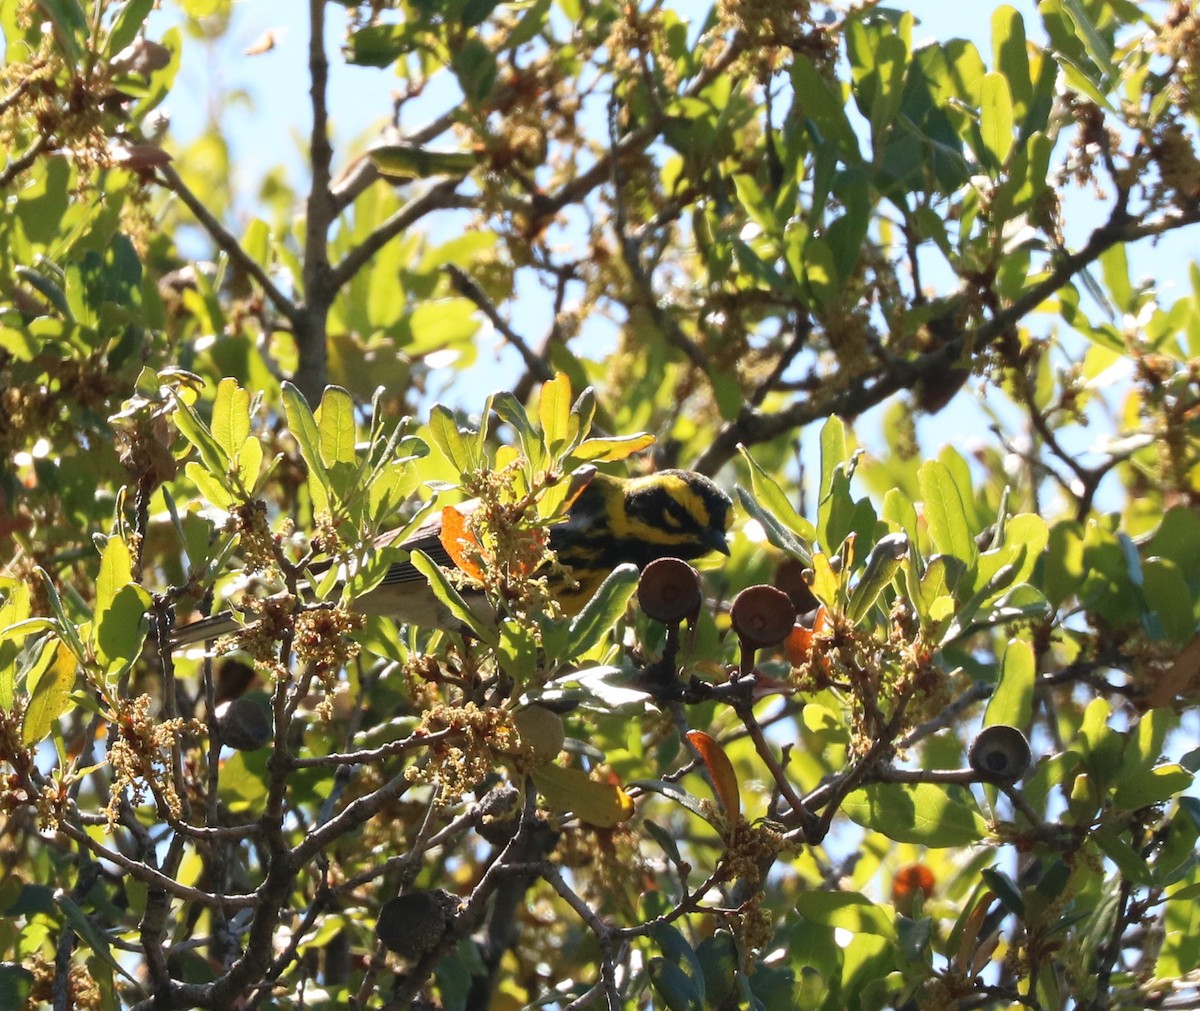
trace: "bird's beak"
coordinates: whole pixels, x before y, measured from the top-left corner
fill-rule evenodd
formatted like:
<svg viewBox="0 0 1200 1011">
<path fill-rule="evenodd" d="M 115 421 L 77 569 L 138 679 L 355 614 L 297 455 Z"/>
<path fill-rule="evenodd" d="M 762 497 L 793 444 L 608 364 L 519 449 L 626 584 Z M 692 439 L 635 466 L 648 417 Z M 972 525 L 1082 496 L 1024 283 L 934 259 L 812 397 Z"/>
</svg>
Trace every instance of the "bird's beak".
<svg viewBox="0 0 1200 1011">
<path fill-rule="evenodd" d="M 726 535 L 724 531 L 716 530 L 712 530 L 709 535 L 709 539 L 708 543 L 711 548 L 729 557 L 731 552 L 726 540 Z"/>
</svg>

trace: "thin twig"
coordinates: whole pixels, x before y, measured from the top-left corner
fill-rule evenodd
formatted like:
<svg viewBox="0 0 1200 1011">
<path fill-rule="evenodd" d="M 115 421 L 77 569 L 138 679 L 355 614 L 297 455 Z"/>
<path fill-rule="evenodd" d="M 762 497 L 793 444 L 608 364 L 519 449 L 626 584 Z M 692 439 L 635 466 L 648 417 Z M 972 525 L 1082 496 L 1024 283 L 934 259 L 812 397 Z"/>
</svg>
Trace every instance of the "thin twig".
<svg viewBox="0 0 1200 1011">
<path fill-rule="evenodd" d="M 296 305 L 272 281 L 264 268 L 243 249 L 236 237 L 223 226 L 186 184 L 172 166 L 165 165 L 158 168 L 158 180 L 181 200 L 220 249 L 228 255 L 230 260 L 252 277 L 261 287 L 278 312 L 294 324 L 298 312 Z"/>
<path fill-rule="evenodd" d="M 450 278 L 455 291 L 473 303 L 478 308 L 510 345 L 516 349 L 523 359 L 528 370 L 538 381 L 547 382 L 554 378 L 554 374 L 544 358 L 536 353 L 529 345 L 500 315 L 496 307 L 478 285 L 460 268 L 454 264 L 447 264 L 443 269 Z"/>
<path fill-rule="evenodd" d="M 423 217 L 434 210 L 471 207 L 475 203 L 465 198 L 458 198 L 454 191 L 462 179 L 450 178 L 439 182 L 408 202 L 371 233 L 357 246 L 350 250 L 336 266 L 332 267 L 329 276 L 329 286 L 334 292 L 350 281 L 377 252 Z"/>
<path fill-rule="evenodd" d="M 754 444 L 771 440 L 790 430 L 834 414 L 848 415 L 859 414 L 900 390 L 910 388 L 919 377 L 957 362 L 967 347 L 986 347 L 1113 246 L 1159 235 L 1200 222 L 1200 207 L 1147 221 L 1131 220 L 1117 207 L 1107 222 L 1093 231 L 1087 243 L 1078 252 L 1064 256 L 1043 280 L 1031 286 L 1025 293 L 983 325 L 952 340 L 935 351 L 904 361 L 893 361 L 856 379 L 844 390 L 830 397 L 796 401 L 784 410 L 767 414 L 746 404 L 736 419 L 725 424 L 713 443 L 694 464 L 694 469 L 711 475 L 735 455 L 738 444 Z"/>
<path fill-rule="evenodd" d="M 52 141 L 48 135 L 42 135 L 20 156 L 7 164 L 0 174 L 0 188 L 6 187 L 19 175 L 31 166 Z"/>
</svg>

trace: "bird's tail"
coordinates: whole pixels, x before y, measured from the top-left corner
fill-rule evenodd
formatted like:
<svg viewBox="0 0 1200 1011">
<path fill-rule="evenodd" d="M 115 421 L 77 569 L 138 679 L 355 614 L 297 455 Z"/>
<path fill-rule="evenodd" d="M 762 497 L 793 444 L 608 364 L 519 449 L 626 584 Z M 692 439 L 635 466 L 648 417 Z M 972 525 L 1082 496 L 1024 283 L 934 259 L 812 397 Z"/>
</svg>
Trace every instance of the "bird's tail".
<svg viewBox="0 0 1200 1011">
<path fill-rule="evenodd" d="M 214 639 L 240 630 L 244 627 L 232 611 L 226 610 L 205 618 L 179 626 L 172 630 L 170 642 L 171 648 L 176 649 L 194 643 Z"/>
</svg>

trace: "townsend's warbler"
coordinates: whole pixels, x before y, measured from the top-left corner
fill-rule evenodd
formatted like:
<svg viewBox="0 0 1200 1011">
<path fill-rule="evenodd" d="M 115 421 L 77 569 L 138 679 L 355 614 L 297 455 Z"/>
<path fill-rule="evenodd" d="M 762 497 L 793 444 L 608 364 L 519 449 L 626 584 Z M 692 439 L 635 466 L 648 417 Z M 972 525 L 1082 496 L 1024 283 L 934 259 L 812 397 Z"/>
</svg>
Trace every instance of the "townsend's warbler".
<svg viewBox="0 0 1200 1011">
<path fill-rule="evenodd" d="M 563 581 L 555 595 L 565 614 L 577 613 L 613 569 L 627 562 L 642 568 L 663 556 L 694 560 L 714 550 L 729 554 L 725 536 L 732 519 L 732 500 L 709 479 L 693 471 L 667 470 L 647 476 L 626 479 L 595 473 L 572 504 L 565 520 L 549 527 L 549 546 L 571 578 Z M 355 610 L 363 614 L 387 616 L 401 623 L 461 630 L 432 591 L 424 576 L 408 561 L 393 564 L 381 582 L 352 602 Z M 180 626 L 173 631 L 170 642 L 176 647 L 237 632 L 243 624 L 233 611 L 226 611 Z M 436 517 L 397 546 L 408 551 L 422 551 L 443 567 L 455 566 L 441 539 L 441 516 Z M 390 544 L 396 532 L 386 532 L 377 539 L 379 544 Z M 456 508 L 469 513 L 470 503 Z"/>
</svg>

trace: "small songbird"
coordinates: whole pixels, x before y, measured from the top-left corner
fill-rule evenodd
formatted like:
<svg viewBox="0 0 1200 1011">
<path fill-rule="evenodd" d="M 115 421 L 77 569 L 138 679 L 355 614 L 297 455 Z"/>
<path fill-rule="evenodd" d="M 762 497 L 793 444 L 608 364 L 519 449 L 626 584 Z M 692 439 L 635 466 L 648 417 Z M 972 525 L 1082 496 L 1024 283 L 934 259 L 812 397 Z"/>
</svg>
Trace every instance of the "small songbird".
<svg viewBox="0 0 1200 1011">
<path fill-rule="evenodd" d="M 729 554 L 726 535 L 733 518 L 731 500 L 711 479 L 692 471 L 666 470 L 643 477 L 621 478 L 595 473 L 570 507 L 566 519 L 549 527 L 549 545 L 571 578 L 555 589 L 564 613 L 577 613 L 614 568 L 628 562 L 640 568 L 661 557 L 697 559 L 713 551 Z M 422 575 L 409 561 L 394 563 L 381 582 L 351 604 L 361 614 L 387 616 L 401 623 L 459 630 Z M 178 627 L 170 636 L 173 648 L 239 631 L 244 625 L 233 611 L 225 611 Z M 449 568 L 455 565 L 442 543 L 440 514 L 395 547 L 423 552 L 440 565 Z M 391 544 L 396 531 L 382 533 L 377 544 Z M 456 507 L 461 512 L 470 512 L 469 503 Z"/>
</svg>

